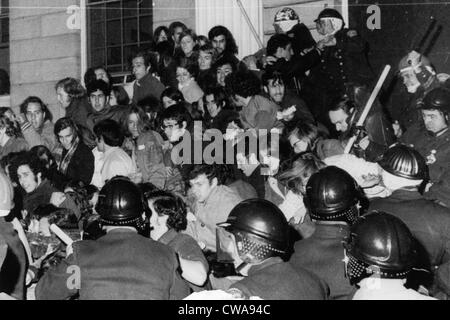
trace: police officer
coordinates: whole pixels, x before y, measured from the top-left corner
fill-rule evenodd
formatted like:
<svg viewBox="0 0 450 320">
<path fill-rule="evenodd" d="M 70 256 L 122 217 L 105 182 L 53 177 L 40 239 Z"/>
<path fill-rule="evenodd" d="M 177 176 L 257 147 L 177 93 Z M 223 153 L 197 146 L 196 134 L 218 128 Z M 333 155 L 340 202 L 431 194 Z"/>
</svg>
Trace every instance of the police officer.
<svg viewBox="0 0 450 320">
<path fill-rule="evenodd" d="M 419 192 L 419 188 L 426 180 L 428 175 L 425 160 L 418 152 L 409 146 L 401 145 L 392 146 L 384 155 L 379 164 L 382 169 L 382 177 L 383 183 L 392 193 L 388 198 L 373 198 L 369 206 L 369 210 L 379 210 L 387 212 L 401 219 L 408 227 L 419 243 L 417 266 L 421 269 L 428 270 L 437 275 L 445 274 L 450 266 L 450 209 L 424 198 Z M 437 281 L 431 278 L 431 282 L 424 273 L 419 280 L 417 272 L 414 277 L 410 277 L 413 282 L 410 286 L 416 286 L 420 284 L 429 288 L 434 292 L 442 291 L 446 294 L 450 294 L 450 279 L 446 276 Z"/>
<path fill-rule="evenodd" d="M 177 272 L 178 264 L 175 253 L 169 247 L 140 235 L 145 225 L 143 216 L 145 207 L 143 196 L 138 187 L 127 178 L 121 177 L 115 177 L 106 183 L 100 192 L 96 210 L 100 216 L 100 221 L 107 234 L 96 241 L 86 240 L 73 243 L 73 253 L 55 267 L 51 269 L 41 278 L 36 287 L 36 298 L 52 300 L 74 298 L 78 293 L 80 300 L 156 300 L 182 299 L 189 294 L 189 290 Z"/>
<path fill-rule="evenodd" d="M 328 297 L 328 288 L 317 276 L 302 268 L 294 268 L 287 262 L 283 262 L 288 259 L 289 237 L 289 226 L 285 217 L 278 207 L 266 200 L 260 199 L 250 199 L 242 202 L 233 209 L 225 223 L 219 224 L 218 233 L 218 259 L 233 261 L 237 272 L 243 276 L 242 280 L 234 283 L 230 287 L 238 290 L 248 297 L 255 296 L 265 299 L 278 300 L 322 300 Z"/>
<path fill-rule="evenodd" d="M 397 141 L 391 124 L 381 105 L 378 101 L 373 105 L 362 127 L 357 129 L 356 125 L 363 112 L 364 107 L 369 97 L 370 93 L 364 87 L 356 88 L 353 99 L 345 98 L 339 101 L 336 105 L 331 107 L 328 113 L 330 121 L 335 127 L 336 131 L 340 133 L 340 139 L 345 145 L 350 137 L 355 134 L 359 135 L 357 141 L 354 145 L 352 150 L 355 155 L 371 162 L 377 161 L 388 147 Z"/>
<path fill-rule="evenodd" d="M 286 7 L 278 11 L 275 16 L 273 25 L 277 34 L 287 34 L 292 40 L 292 46 L 295 55 L 300 55 L 307 49 L 314 47 L 316 43 L 312 36 L 310 31 L 306 25 L 301 22 L 299 16 L 292 8 Z"/>
<path fill-rule="evenodd" d="M 446 206 L 450 206 L 450 131 L 448 126 L 450 106 L 450 90 L 440 87 L 430 91 L 425 97 L 419 106 L 423 120 L 422 123 L 413 126 L 401 137 L 400 141 L 406 144 L 413 145 L 416 150 L 425 158 L 429 169 L 430 184 L 427 189 L 427 197 L 439 201 Z"/>
<path fill-rule="evenodd" d="M 304 268 L 312 272 L 325 281 L 330 288 L 330 299 L 337 299 L 342 300 L 351 299 L 355 290 L 344 277 L 342 243 L 343 239 L 348 236 L 349 228 L 360 215 L 360 210 L 362 193 L 356 182 L 346 171 L 330 165 L 311 176 L 306 187 L 306 194 L 304 201 L 309 213 L 315 224 L 315 231 L 311 237 L 298 241 L 294 247 L 294 253 L 291 258 L 290 263 L 296 268 Z"/>
<path fill-rule="evenodd" d="M 345 263 L 347 275 L 351 284 L 357 285 L 358 289 L 352 300 L 428 300 L 433 299 L 405 287 L 406 277 L 411 270 L 415 259 L 415 241 L 408 227 L 399 219 L 392 215 L 382 212 L 373 212 L 360 218 L 350 229 L 350 235 L 344 245 L 346 254 Z"/>
<path fill-rule="evenodd" d="M 325 124 L 331 124 L 327 118 L 327 112 L 333 103 L 345 95 L 351 85 L 370 85 L 373 79 L 373 74 L 366 58 L 367 52 L 367 47 L 366 43 L 360 36 L 356 30 L 350 29 L 346 29 L 341 14 L 336 10 L 330 8 L 326 8 L 321 12 L 316 20 L 317 31 L 325 38 L 319 42 L 319 47 L 322 51 L 320 64 L 311 70 L 311 74 L 304 89 L 304 96 L 309 98 L 310 101 L 306 101 L 309 106 L 315 106 L 315 110 L 311 110 L 319 121 Z"/>
<path fill-rule="evenodd" d="M 407 96 L 401 96 L 401 103 L 392 110 L 393 116 L 397 119 L 402 131 L 407 131 L 411 126 L 420 124 L 421 120 L 419 106 L 420 102 L 428 92 L 440 86 L 440 83 L 432 66 L 430 60 L 414 50 L 400 60 L 398 67 L 398 74 L 402 79 L 405 88 L 407 92 Z"/>
</svg>

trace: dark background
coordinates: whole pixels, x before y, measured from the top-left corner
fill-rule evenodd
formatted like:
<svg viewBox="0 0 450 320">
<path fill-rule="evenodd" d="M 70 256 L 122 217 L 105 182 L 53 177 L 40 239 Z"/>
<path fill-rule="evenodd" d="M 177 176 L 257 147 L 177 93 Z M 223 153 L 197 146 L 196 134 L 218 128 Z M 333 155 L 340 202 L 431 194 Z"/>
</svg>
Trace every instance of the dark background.
<svg viewBox="0 0 450 320">
<path fill-rule="evenodd" d="M 370 49 L 368 57 L 375 74 L 380 75 L 384 65 L 390 64 L 392 68 L 389 76 L 385 83 L 382 99 L 392 116 L 396 119 L 401 115 L 397 115 L 395 106 L 401 102 L 406 91 L 403 86 L 401 79 L 396 78 L 397 67 L 400 59 L 412 50 L 413 44 L 419 42 L 428 28 L 432 15 L 437 21 L 435 31 L 439 26 L 443 27 L 440 34 L 430 49 L 425 53 L 430 59 L 436 69 L 437 73 L 450 73 L 449 59 L 450 55 L 450 5 L 443 0 L 394 0 L 373 1 L 369 0 L 349 0 L 349 11 L 350 27 L 357 29 L 369 44 Z M 379 5 L 381 12 L 381 30 L 372 30 L 367 29 L 367 19 L 371 16 L 366 12 L 368 7 L 373 4 Z"/>
</svg>

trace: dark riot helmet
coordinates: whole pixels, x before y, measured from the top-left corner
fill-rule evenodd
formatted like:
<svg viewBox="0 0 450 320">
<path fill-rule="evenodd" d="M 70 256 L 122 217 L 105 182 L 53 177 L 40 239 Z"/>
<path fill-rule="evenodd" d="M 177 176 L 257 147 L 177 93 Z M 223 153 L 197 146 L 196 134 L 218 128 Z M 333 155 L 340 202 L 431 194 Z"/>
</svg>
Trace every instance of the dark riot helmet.
<svg viewBox="0 0 450 320">
<path fill-rule="evenodd" d="M 425 110 L 438 110 L 442 112 L 447 116 L 450 111 L 450 90 L 442 87 L 439 87 L 432 90 L 426 94 L 424 98 L 419 104 L 420 109 Z"/>
<path fill-rule="evenodd" d="M 138 186 L 125 177 L 117 176 L 108 181 L 100 191 L 96 207 L 96 211 L 100 216 L 100 222 L 102 225 L 115 226 L 132 226 L 139 230 L 144 227 L 144 223 L 143 214 L 147 211 L 145 207 L 144 198 L 142 193 Z"/>
<path fill-rule="evenodd" d="M 261 199 L 250 199 L 242 202 L 235 206 L 229 215 L 226 222 L 218 225 L 229 232 L 233 233 L 236 239 L 236 244 L 240 255 L 254 256 L 256 260 L 261 261 L 271 257 L 278 256 L 284 258 L 288 252 L 289 242 L 289 225 L 282 211 L 274 203 Z"/>
<path fill-rule="evenodd" d="M 411 180 L 428 180 L 428 168 L 425 160 L 421 154 L 413 148 L 402 144 L 398 144 L 389 148 L 384 154 L 382 158 L 379 162 L 380 167 L 387 172 L 395 176 Z"/>
<path fill-rule="evenodd" d="M 374 274 L 380 278 L 395 279 L 401 279 L 405 278 L 412 268 L 415 261 L 417 253 L 413 236 L 405 223 L 398 218 L 388 213 L 375 211 L 360 217 L 350 229 L 350 233 L 344 244 L 346 255 L 346 273 L 352 285 L 357 284 L 363 279 L 369 277 Z"/>
<path fill-rule="evenodd" d="M 306 187 L 306 195 L 304 198 L 305 205 L 308 210 L 311 217 L 316 220 L 327 221 L 340 221 L 352 224 L 359 215 L 359 203 L 362 198 L 362 191 L 355 180 L 345 171 L 335 166 L 329 166 L 312 175 L 309 180 Z"/>
</svg>

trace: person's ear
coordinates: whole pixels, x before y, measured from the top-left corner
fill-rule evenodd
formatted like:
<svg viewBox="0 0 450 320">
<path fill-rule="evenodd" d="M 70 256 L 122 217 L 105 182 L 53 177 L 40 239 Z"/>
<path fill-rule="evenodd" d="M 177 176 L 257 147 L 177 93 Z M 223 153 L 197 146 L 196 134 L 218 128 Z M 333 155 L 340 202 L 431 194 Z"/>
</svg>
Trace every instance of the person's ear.
<svg viewBox="0 0 450 320">
<path fill-rule="evenodd" d="M 268 87 L 267 86 L 263 86 L 264 92 L 268 94 L 269 92 L 268 91 Z"/>
<path fill-rule="evenodd" d="M 188 122 L 184 121 L 183 120 L 181 129 L 187 129 L 187 123 Z"/>
<path fill-rule="evenodd" d="M 39 183 L 39 185 L 42 181 L 42 173 L 40 172 L 38 172 L 36 176 Z"/>
<path fill-rule="evenodd" d="M 211 182 L 211 186 L 214 187 L 218 186 L 218 180 L 216 177 L 212 179 Z"/>
</svg>

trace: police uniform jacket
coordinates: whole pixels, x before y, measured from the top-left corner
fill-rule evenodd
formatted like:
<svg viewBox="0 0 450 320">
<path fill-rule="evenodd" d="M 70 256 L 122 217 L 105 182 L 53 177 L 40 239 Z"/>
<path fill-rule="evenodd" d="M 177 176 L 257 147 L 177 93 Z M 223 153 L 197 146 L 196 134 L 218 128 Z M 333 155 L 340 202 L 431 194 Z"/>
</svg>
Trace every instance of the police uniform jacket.
<svg viewBox="0 0 450 320">
<path fill-rule="evenodd" d="M 432 268 L 442 267 L 450 264 L 450 209 L 442 206 L 432 201 L 425 199 L 418 191 L 402 190 L 397 190 L 390 196 L 386 198 L 376 198 L 370 201 L 369 211 L 374 210 L 381 210 L 394 215 L 402 220 L 408 227 L 428 255 L 429 262 Z M 449 283 L 450 277 L 444 280 Z"/>
<path fill-rule="evenodd" d="M 73 243 L 73 254 L 51 269 L 41 278 L 36 287 L 36 298 L 43 300 L 63 300 L 75 296 L 78 292 L 80 300 L 175 300 L 182 299 L 189 294 L 189 289 L 178 273 L 178 262 L 174 251 L 165 245 L 139 235 L 133 231 L 125 229 L 115 229 L 95 241 L 86 240 Z"/>
<path fill-rule="evenodd" d="M 413 126 L 400 138 L 401 142 L 413 146 L 425 159 L 428 165 L 430 182 L 433 184 L 429 192 L 436 195 L 436 200 L 443 202 L 446 206 L 450 206 L 450 185 L 445 181 L 450 173 L 450 129 L 448 129 L 440 135 L 437 135 L 426 130 L 423 123 Z"/>
<path fill-rule="evenodd" d="M 315 110 L 311 110 L 320 122 L 327 123 L 327 112 L 335 100 L 338 99 L 346 93 L 346 84 L 350 83 L 363 84 L 371 84 L 374 77 L 366 57 L 367 53 L 367 44 L 358 34 L 355 30 L 343 29 L 335 34 L 336 41 L 336 45 L 325 47 L 321 55 L 321 60 L 319 64 L 311 70 L 311 74 L 304 89 L 304 97 L 312 97 L 307 102 L 309 106 L 314 106 Z"/>
<path fill-rule="evenodd" d="M 348 236 L 349 230 L 348 225 L 339 224 L 329 225 L 316 222 L 315 227 L 315 231 L 311 237 L 296 242 L 294 246 L 294 253 L 291 257 L 290 262 L 294 269 L 301 268 L 305 269 L 313 273 L 324 281 L 330 287 L 330 299 L 335 300 L 351 300 L 356 289 L 350 285 L 349 279 L 345 277 L 344 262 L 343 264 L 344 254 L 344 248 L 342 244 L 344 238 Z"/>
<path fill-rule="evenodd" d="M 289 262 L 284 262 L 278 257 L 267 259 L 263 264 L 252 266 L 249 271 L 248 276 L 237 282 L 231 285 L 231 288 L 236 288 L 243 292 L 246 296 L 250 297 L 254 296 L 259 297 L 265 300 L 327 300 L 329 293 L 329 289 L 326 284 L 306 269 L 300 268 L 294 269 Z"/>
</svg>

